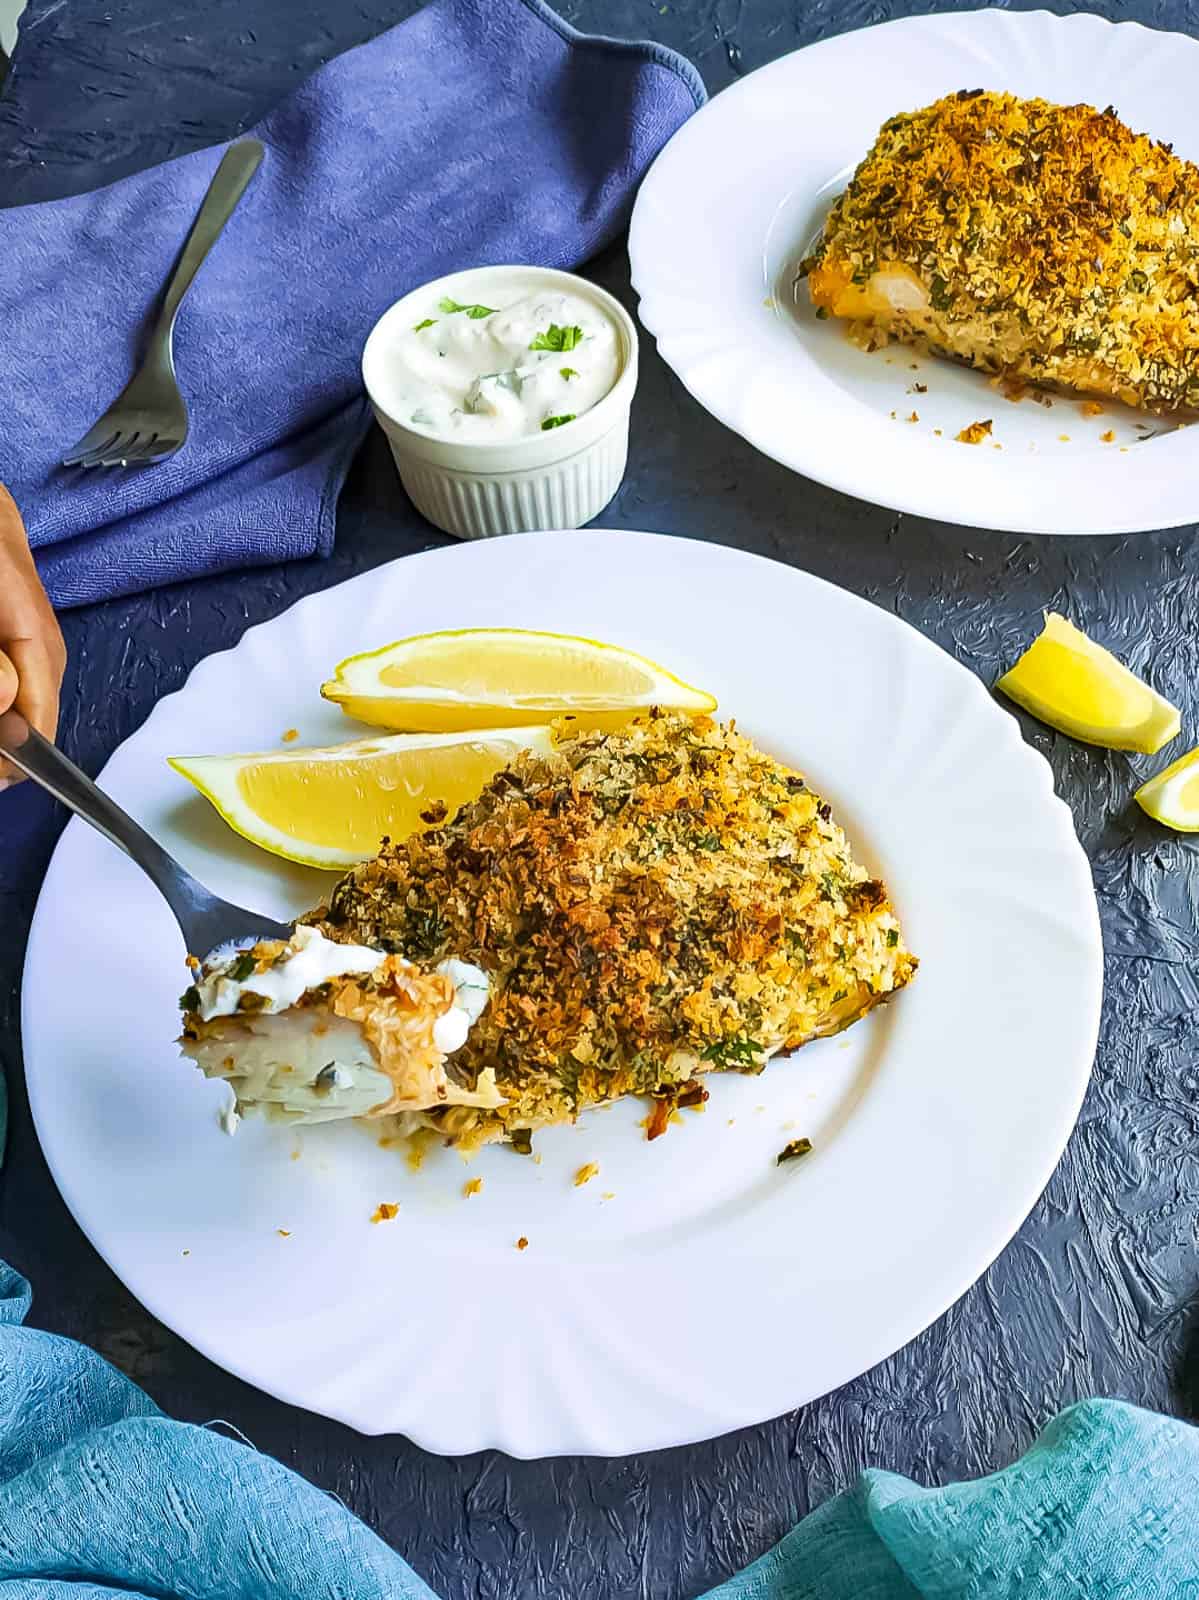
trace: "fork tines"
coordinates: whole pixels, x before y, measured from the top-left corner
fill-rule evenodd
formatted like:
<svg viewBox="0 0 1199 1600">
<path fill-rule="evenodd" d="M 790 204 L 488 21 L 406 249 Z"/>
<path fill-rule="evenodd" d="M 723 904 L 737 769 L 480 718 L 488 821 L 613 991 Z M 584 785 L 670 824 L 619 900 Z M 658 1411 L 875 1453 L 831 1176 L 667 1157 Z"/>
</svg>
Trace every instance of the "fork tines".
<svg viewBox="0 0 1199 1600">
<path fill-rule="evenodd" d="M 121 429 L 102 419 L 62 457 L 62 466 L 97 467 L 130 466 L 153 463 L 163 459 L 179 448 L 181 440 L 155 432 Z"/>
</svg>

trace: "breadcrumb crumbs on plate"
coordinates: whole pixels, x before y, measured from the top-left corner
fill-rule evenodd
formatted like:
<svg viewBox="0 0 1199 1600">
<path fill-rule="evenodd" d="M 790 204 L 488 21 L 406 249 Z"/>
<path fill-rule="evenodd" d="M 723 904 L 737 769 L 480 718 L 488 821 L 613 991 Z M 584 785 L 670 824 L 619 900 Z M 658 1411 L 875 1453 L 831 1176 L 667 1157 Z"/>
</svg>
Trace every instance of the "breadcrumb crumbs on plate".
<svg viewBox="0 0 1199 1600">
<path fill-rule="evenodd" d="M 528 1248 L 529 1240 L 524 1236 L 520 1236 L 516 1242 L 515 1248 L 519 1251 L 523 1251 Z"/>
<path fill-rule="evenodd" d="M 379 1223 L 394 1219 L 400 1208 L 398 1203 L 380 1203 L 370 1218 L 372 1223 Z"/>
<path fill-rule="evenodd" d="M 919 415 L 914 409 L 905 420 L 909 423 L 919 423 Z"/>
<path fill-rule="evenodd" d="M 287 1238 L 291 1236 L 290 1230 L 282 1228 L 277 1228 L 276 1231 L 279 1236 L 283 1238 Z"/>
<path fill-rule="evenodd" d="M 1083 416 L 1089 418 L 1101 415 L 1104 411 L 1104 406 L 1099 402 L 1095 400 L 1087 400 L 1082 402 L 1079 409 Z"/>
<path fill-rule="evenodd" d="M 182 1249 L 182 1256 L 186 1257 L 190 1256 L 191 1252 L 190 1249 Z"/>
<path fill-rule="evenodd" d="M 1063 433 L 1058 435 L 1059 442 L 1071 442 L 1071 437 L 1067 434 Z"/>
<path fill-rule="evenodd" d="M 574 1175 L 573 1186 L 578 1187 L 583 1186 L 599 1173 L 599 1164 L 595 1162 L 588 1162 L 579 1168 Z"/>
<path fill-rule="evenodd" d="M 978 445 L 992 433 L 993 419 L 974 421 L 959 431 L 955 438 L 956 442 L 960 442 L 968 445 Z"/>
<path fill-rule="evenodd" d="M 601 1200 L 607 1201 L 615 1198 L 615 1191 L 606 1191 L 601 1196 Z"/>
<path fill-rule="evenodd" d="M 926 384 L 917 382 L 909 386 L 906 392 L 909 394 L 924 394 L 928 392 L 928 385 Z"/>
<path fill-rule="evenodd" d="M 933 431 L 936 437 L 943 437 L 943 430 L 939 428 L 935 428 Z"/>
<path fill-rule="evenodd" d="M 469 1180 L 464 1184 L 462 1192 L 464 1197 L 471 1197 L 477 1195 L 481 1192 L 483 1185 L 483 1179 L 480 1177 L 476 1177 Z"/>
<path fill-rule="evenodd" d="M 295 728 L 290 728 L 281 735 L 281 741 L 287 743 L 295 741 L 299 736 L 299 730 Z"/>
<path fill-rule="evenodd" d="M 897 410 L 891 410 L 889 415 L 891 420 L 897 420 Z"/>
<path fill-rule="evenodd" d="M 1114 442 L 1116 437 L 1114 430 L 1110 429 L 1100 435 L 1101 442 L 1110 444 Z"/>
</svg>

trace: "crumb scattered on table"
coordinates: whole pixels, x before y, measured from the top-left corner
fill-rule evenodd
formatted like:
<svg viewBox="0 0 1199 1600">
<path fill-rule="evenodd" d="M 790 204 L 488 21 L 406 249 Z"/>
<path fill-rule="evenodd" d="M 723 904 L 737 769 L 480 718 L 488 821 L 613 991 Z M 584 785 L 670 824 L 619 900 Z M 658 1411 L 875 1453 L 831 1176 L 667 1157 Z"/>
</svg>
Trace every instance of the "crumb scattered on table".
<svg viewBox="0 0 1199 1600">
<path fill-rule="evenodd" d="M 971 445 L 978 445 L 992 432 L 993 418 L 974 422 L 963 428 L 955 437 L 956 442 Z"/>
<path fill-rule="evenodd" d="M 291 1237 L 290 1230 L 282 1228 L 277 1228 L 276 1231 L 279 1236 L 284 1238 Z"/>
<path fill-rule="evenodd" d="M 290 728 L 282 734 L 281 739 L 284 743 L 292 742 L 299 737 L 299 731 L 295 728 Z"/>
<path fill-rule="evenodd" d="M 583 1186 L 599 1173 L 599 1164 L 595 1162 L 589 1162 L 579 1167 L 574 1176 L 573 1183 L 575 1187 Z"/>
<path fill-rule="evenodd" d="M 400 1208 L 398 1203 L 388 1203 L 384 1202 L 379 1204 L 370 1219 L 372 1223 L 379 1223 L 394 1219 Z"/>
<path fill-rule="evenodd" d="M 1111 443 L 1115 441 L 1115 434 L 1114 430 L 1110 429 L 1100 435 L 1101 442 L 1107 443 Z"/>
<path fill-rule="evenodd" d="M 191 1252 L 190 1249 L 182 1249 L 182 1256 L 186 1257 L 190 1256 Z"/>
<path fill-rule="evenodd" d="M 776 1158 L 776 1165 L 780 1165 L 808 1154 L 812 1148 L 811 1141 L 804 1136 L 791 1141 L 781 1150 Z"/>
<path fill-rule="evenodd" d="M 467 1181 L 463 1187 L 463 1197 L 469 1197 L 474 1196 L 480 1193 L 483 1186 L 483 1181 L 481 1177 L 476 1177 Z"/>
<path fill-rule="evenodd" d="M 924 394 L 928 392 L 928 385 L 917 382 L 909 386 L 906 392 L 910 394 Z"/>
<path fill-rule="evenodd" d="M 891 420 L 897 420 L 897 414 L 896 410 L 891 410 L 889 415 Z"/>
<path fill-rule="evenodd" d="M 527 1249 L 529 1241 L 526 1236 L 520 1236 L 516 1242 L 515 1248 L 519 1251 Z"/>
<path fill-rule="evenodd" d="M 939 428 L 935 428 L 933 431 L 936 437 L 943 437 L 943 430 Z"/>
<path fill-rule="evenodd" d="M 905 420 L 909 423 L 918 423 L 920 419 L 918 414 L 914 409 Z"/>
</svg>

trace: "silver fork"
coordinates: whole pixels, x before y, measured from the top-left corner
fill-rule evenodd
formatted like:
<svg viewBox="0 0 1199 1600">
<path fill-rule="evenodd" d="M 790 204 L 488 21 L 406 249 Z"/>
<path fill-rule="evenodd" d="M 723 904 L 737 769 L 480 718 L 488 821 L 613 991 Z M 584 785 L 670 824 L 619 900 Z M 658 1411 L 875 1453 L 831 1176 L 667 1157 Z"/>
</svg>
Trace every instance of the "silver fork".
<svg viewBox="0 0 1199 1600">
<path fill-rule="evenodd" d="M 122 809 L 56 747 L 31 728 L 20 714 L 12 710 L 0 715 L 0 754 L 124 851 L 138 864 L 164 896 L 180 928 L 187 951 L 201 960 L 219 946 L 232 942 L 247 946 L 260 938 L 289 939 L 294 928 L 218 898 L 195 879 Z"/>
<path fill-rule="evenodd" d="M 196 274 L 232 214 L 263 158 L 263 145 L 251 138 L 229 148 L 220 162 L 165 291 L 163 301 L 143 363 L 118 397 L 81 439 L 62 457 L 62 465 L 82 468 L 149 465 L 163 461 L 181 448 L 188 434 L 188 412 L 175 375 L 172 345 L 173 329 L 178 310 Z"/>
</svg>

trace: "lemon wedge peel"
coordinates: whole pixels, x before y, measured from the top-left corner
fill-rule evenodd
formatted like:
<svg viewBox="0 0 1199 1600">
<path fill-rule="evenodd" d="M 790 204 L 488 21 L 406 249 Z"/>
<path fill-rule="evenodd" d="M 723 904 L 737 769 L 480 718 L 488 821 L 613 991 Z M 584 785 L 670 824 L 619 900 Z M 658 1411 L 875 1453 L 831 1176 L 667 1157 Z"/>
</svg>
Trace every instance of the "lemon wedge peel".
<svg viewBox="0 0 1199 1600">
<path fill-rule="evenodd" d="M 1042 633 L 998 682 L 995 688 L 1041 721 L 1080 741 L 1108 748 L 1153 754 L 1178 735 L 1181 723 L 1180 712 L 1103 647 L 1095 643 L 1059 614 L 1048 612 Z"/>
<path fill-rule="evenodd" d="M 241 754 L 168 758 L 168 764 L 198 790 L 233 830 L 262 849 L 308 867 L 341 871 L 377 854 L 383 833 L 395 841 L 431 825 L 419 815 L 437 801 L 444 801 L 451 817 L 460 805 L 474 798 L 488 779 L 526 749 L 545 755 L 554 749 L 551 729 L 540 726 L 458 731 L 436 734 L 395 734 L 324 747 L 298 747 Z M 321 838 L 304 838 L 302 829 L 287 828 L 286 802 L 289 771 L 303 808 L 319 810 Z M 255 790 L 269 793 L 274 787 L 279 804 L 267 816 L 255 805 Z M 394 808 L 380 795 L 395 795 Z M 360 785 L 355 819 L 355 781 Z"/>
<path fill-rule="evenodd" d="M 688 684 L 652 660 L 622 647 L 576 636 L 507 628 L 447 630 L 410 637 L 344 659 L 320 691 L 350 716 L 371 724 L 413 732 L 497 728 L 572 718 L 582 729 L 610 729 L 653 707 L 702 716 L 716 710 L 716 698 Z M 441 682 L 421 683 L 422 670 Z"/>
<path fill-rule="evenodd" d="M 1199 832 L 1199 748 L 1195 748 L 1181 757 L 1156 776 L 1148 780 L 1135 791 L 1134 797 L 1137 803 L 1150 817 L 1173 830 L 1183 832 Z"/>
</svg>

